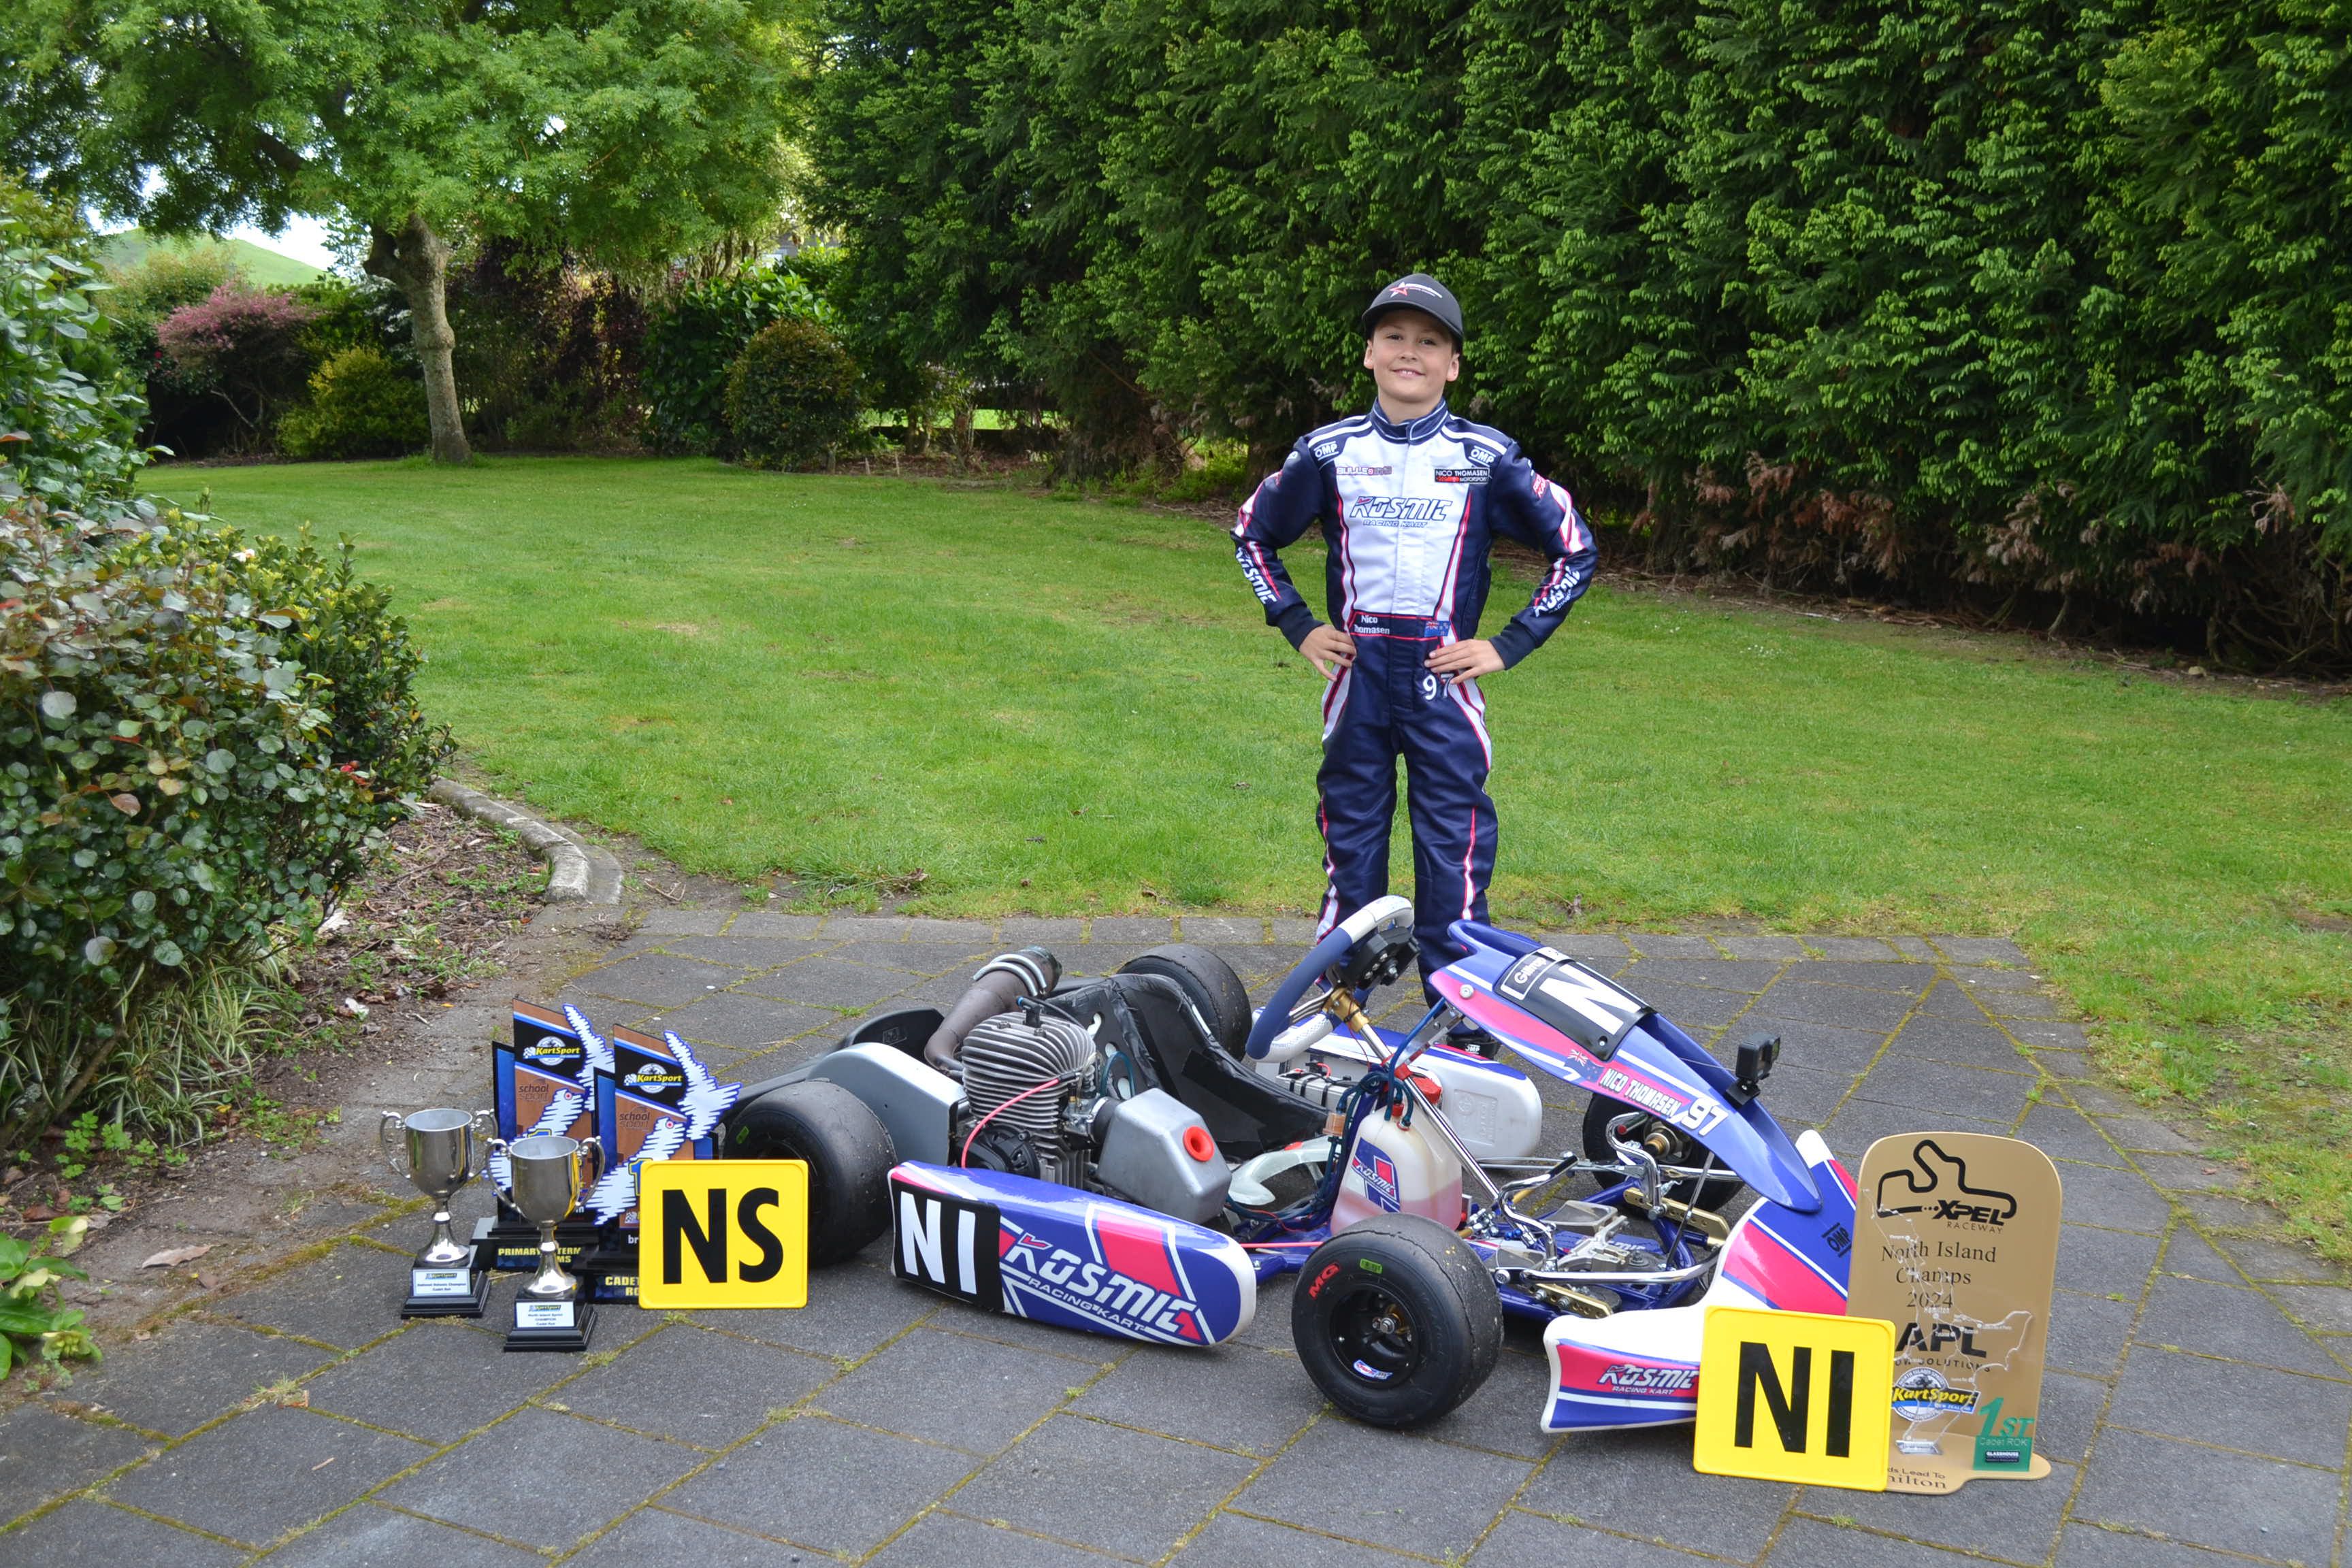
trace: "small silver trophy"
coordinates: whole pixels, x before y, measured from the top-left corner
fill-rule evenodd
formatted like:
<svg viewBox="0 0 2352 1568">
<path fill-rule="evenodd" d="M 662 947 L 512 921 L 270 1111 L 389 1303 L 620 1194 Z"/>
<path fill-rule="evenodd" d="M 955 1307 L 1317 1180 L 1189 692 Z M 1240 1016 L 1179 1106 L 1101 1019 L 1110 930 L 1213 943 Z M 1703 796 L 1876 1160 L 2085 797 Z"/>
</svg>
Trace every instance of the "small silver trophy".
<svg viewBox="0 0 2352 1568">
<path fill-rule="evenodd" d="M 434 1230 L 430 1244 L 412 1259 L 408 1294 L 402 1307 L 402 1317 L 457 1316 L 478 1317 L 484 1313 L 490 1284 L 489 1272 L 475 1268 L 476 1249 L 453 1238 L 449 1205 L 456 1194 L 482 1173 L 495 1123 L 494 1113 L 434 1107 L 404 1117 L 398 1112 L 383 1111 L 378 1138 L 389 1167 L 435 1202 Z"/>
<path fill-rule="evenodd" d="M 556 1227 L 575 1210 L 582 1194 L 600 1174 L 604 1152 L 597 1137 L 578 1140 L 558 1134 L 534 1134 L 508 1143 L 493 1139 L 493 1152 L 504 1154 L 509 1173 L 509 1204 L 541 1230 L 539 1271 L 518 1290 L 514 1304 L 514 1323 L 504 1343 L 507 1350 L 585 1351 L 593 1324 L 593 1307 L 580 1279 L 561 1267 Z"/>
</svg>

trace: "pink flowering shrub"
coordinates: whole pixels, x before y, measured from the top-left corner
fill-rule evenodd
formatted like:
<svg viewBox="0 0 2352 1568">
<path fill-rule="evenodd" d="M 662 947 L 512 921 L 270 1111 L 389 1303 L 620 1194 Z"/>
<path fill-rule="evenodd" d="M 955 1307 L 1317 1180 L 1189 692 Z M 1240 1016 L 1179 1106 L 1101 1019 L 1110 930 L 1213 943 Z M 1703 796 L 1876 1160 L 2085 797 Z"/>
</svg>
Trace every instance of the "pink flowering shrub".
<svg viewBox="0 0 2352 1568">
<path fill-rule="evenodd" d="M 242 431 L 241 448 L 258 447 L 267 437 L 279 412 L 302 395 L 310 366 L 302 338 L 318 310 L 289 293 L 256 290 L 234 279 L 218 286 L 205 300 L 173 310 L 156 328 L 157 349 L 171 361 L 182 387 L 226 401 Z"/>
</svg>

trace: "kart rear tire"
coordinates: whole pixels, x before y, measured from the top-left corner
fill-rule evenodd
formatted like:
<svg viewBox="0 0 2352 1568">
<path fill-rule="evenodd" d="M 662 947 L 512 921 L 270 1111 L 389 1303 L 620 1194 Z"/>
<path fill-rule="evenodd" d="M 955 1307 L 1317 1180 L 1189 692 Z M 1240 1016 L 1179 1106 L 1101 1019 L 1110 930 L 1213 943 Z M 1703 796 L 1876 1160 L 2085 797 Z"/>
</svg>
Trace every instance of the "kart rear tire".
<svg viewBox="0 0 2352 1568">
<path fill-rule="evenodd" d="M 1202 1015 L 1217 1044 L 1231 1057 L 1243 1058 L 1253 1020 L 1247 990 L 1231 965 L 1217 953 L 1192 943 L 1173 943 L 1152 949 L 1122 965 L 1119 972 L 1159 975 L 1175 983 Z"/>
<path fill-rule="evenodd" d="M 809 1261 L 812 1267 L 825 1267 L 849 1259 L 889 1229 L 888 1172 L 897 1160 L 889 1132 L 873 1110 L 847 1089 L 822 1080 L 804 1080 L 768 1091 L 734 1111 L 723 1152 L 727 1158 L 803 1159 L 809 1165 Z"/>
<path fill-rule="evenodd" d="M 1435 1222 L 1414 1215 L 1388 1215 L 1353 1225 L 1310 1254 L 1293 1298 L 1294 1347 L 1318 1389 L 1343 1413 L 1368 1425 L 1401 1429 L 1428 1423 L 1458 1407 L 1482 1385 L 1496 1365 L 1502 1341 L 1502 1310 L 1493 1279 L 1467 1243 Z"/>
<path fill-rule="evenodd" d="M 1608 1123 L 1621 1114 L 1643 1114 L 1636 1108 L 1596 1093 L 1591 1097 L 1583 1121 L 1582 1142 L 1586 1159 L 1598 1163 L 1613 1162 L 1617 1157 L 1608 1137 Z M 1727 1173 L 1724 1177 L 1700 1183 L 1696 1207 L 1719 1212 L 1738 1195 L 1744 1184 L 1740 1178 Z M 1646 1116 L 1636 1131 L 1636 1138 L 1646 1135 L 1655 1118 Z M 1615 1184 L 1608 1177 L 1596 1175 L 1596 1181 L 1603 1187 Z"/>
</svg>

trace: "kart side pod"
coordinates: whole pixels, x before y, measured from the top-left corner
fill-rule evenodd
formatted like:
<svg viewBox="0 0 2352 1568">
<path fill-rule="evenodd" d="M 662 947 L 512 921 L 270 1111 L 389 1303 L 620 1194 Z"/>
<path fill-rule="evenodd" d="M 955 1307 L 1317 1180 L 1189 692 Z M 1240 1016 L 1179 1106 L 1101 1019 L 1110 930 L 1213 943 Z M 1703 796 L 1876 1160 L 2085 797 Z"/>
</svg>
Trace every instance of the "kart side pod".
<svg viewBox="0 0 2352 1568">
<path fill-rule="evenodd" d="M 1231 1339 L 1250 1326 L 1256 1308 L 1255 1275 L 1247 1254 L 1233 1238 L 1205 1227 L 1104 1196 L 1013 1174 L 907 1161 L 889 1172 L 893 1274 L 984 1310 L 1116 1337 L 1171 1345 L 1209 1345 Z"/>
</svg>

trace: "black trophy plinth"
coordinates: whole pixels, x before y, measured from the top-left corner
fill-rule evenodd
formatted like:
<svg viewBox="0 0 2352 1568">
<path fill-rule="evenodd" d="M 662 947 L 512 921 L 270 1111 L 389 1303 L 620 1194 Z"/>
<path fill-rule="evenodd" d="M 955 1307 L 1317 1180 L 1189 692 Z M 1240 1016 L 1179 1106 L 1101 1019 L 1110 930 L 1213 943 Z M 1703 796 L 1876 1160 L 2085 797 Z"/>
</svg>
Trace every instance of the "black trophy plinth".
<svg viewBox="0 0 2352 1568">
<path fill-rule="evenodd" d="M 600 1226 L 594 1240 L 566 1265 L 584 1279 L 591 1300 L 635 1301 L 639 1255 L 636 1232 L 615 1224 Z"/>
<path fill-rule="evenodd" d="M 485 1314 L 492 1283 L 492 1273 L 478 1266 L 479 1252 L 476 1249 L 455 1262 L 430 1261 L 424 1253 L 412 1258 L 409 1292 L 401 1308 L 401 1318 L 461 1317 L 478 1318 Z"/>
<path fill-rule="evenodd" d="M 506 1272 L 536 1269 L 540 1263 L 541 1227 L 517 1215 L 501 1199 L 495 1217 L 477 1220 L 471 1238 L 477 1268 Z M 563 1221 L 557 1228 L 558 1260 L 567 1266 L 583 1251 L 595 1245 L 600 1233 L 593 1222 L 580 1217 Z"/>
<path fill-rule="evenodd" d="M 570 1292 L 561 1297 L 535 1296 L 519 1290 L 513 1305 L 513 1323 L 503 1343 L 508 1352 L 580 1352 L 588 1349 L 596 1309 L 576 1279 Z"/>
</svg>

